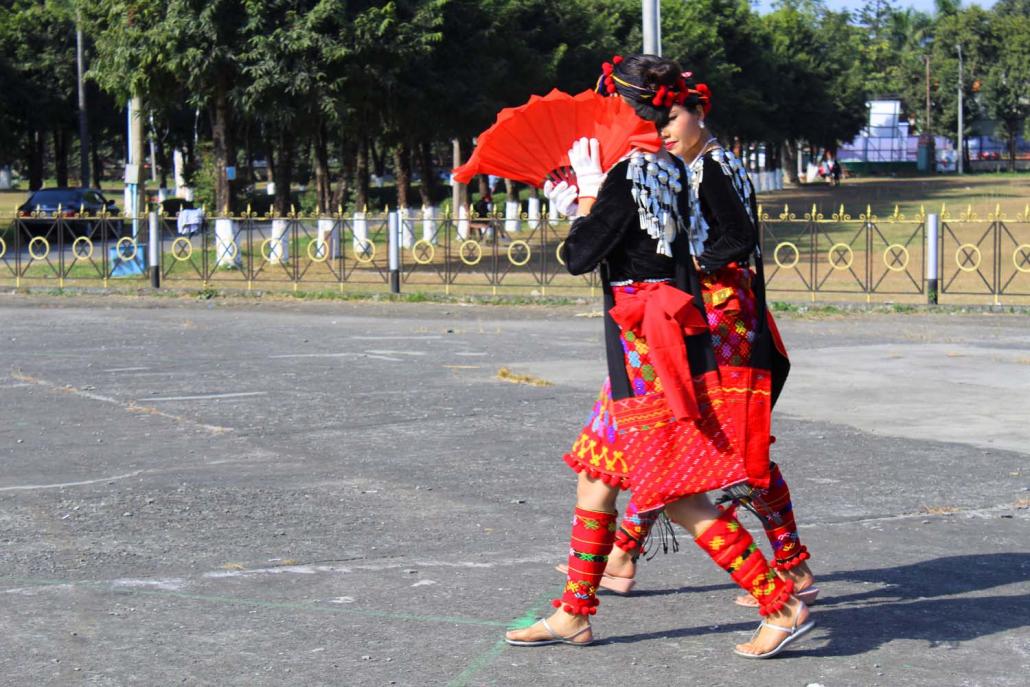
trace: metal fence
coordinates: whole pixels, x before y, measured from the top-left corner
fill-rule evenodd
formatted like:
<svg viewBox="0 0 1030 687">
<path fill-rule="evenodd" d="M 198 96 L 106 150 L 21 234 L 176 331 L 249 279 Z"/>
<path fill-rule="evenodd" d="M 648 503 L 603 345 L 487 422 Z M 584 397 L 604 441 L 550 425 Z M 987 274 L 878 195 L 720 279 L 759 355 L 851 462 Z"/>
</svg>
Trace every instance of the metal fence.
<svg viewBox="0 0 1030 687">
<path fill-rule="evenodd" d="M 183 228 L 175 217 L 15 217 L 0 225 L 0 284 L 19 287 L 113 286 L 305 291 L 442 293 L 462 295 L 596 295 L 599 285 L 596 274 L 569 276 L 559 253 L 570 224 L 567 220 L 537 215 L 450 218 L 429 210 L 367 215 L 260 217 L 252 215 L 210 218 Z M 760 209 L 768 291 L 773 298 L 825 300 L 927 300 L 939 296 L 943 302 L 1024 303 L 1030 299 L 1030 207 L 1010 218 L 998 210 L 979 216 L 970 209 L 954 216 L 946 207 L 933 214 L 875 216 L 868 208 L 854 217 L 842 207 L 826 215 L 814 207 L 801 215 L 784 206 L 781 212 Z M 936 242 L 930 241 L 930 226 L 937 226 Z"/>
</svg>

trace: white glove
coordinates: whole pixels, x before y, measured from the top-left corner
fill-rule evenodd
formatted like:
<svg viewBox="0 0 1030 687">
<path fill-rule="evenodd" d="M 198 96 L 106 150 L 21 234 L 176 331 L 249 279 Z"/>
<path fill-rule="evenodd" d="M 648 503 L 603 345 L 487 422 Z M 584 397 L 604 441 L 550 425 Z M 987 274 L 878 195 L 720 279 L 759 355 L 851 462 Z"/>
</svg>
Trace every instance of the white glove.
<svg viewBox="0 0 1030 687">
<path fill-rule="evenodd" d="M 576 215 L 578 211 L 578 206 L 577 199 L 580 194 L 576 185 L 570 185 L 567 181 L 562 181 L 555 185 L 552 181 L 546 180 L 543 189 L 544 193 L 548 200 L 551 207 L 555 208 L 558 212 L 568 217 L 572 217 Z"/>
<path fill-rule="evenodd" d="M 601 157 L 599 151 L 599 143 L 597 139 L 581 138 L 573 143 L 569 153 L 570 163 L 576 175 L 576 179 L 579 190 L 579 197 L 585 197 L 596 198 L 599 190 L 606 176 L 601 167 Z"/>
</svg>

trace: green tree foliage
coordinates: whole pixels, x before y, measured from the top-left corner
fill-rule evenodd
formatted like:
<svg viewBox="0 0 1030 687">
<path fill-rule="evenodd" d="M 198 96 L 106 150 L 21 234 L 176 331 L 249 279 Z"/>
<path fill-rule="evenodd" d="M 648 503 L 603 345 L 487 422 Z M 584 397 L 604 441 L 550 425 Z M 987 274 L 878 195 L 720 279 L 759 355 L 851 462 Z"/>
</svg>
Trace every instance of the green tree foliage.
<svg viewBox="0 0 1030 687">
<path fill-rule="evenodd" d="M 1000 131 L 1008 143 L 1009 151 L 1010 169 L 1015 170 L 1016 139 L 1030 115 L 1030 11 L 1025 10 L 1025 2 L 1023 11 L 994 17 L 995 35 L 998 41 L 997 57 L 988 68 L 984 84 L 984 98 L 988 104 L 988 111 L 999 123 Z"/>
<path fill-rule="evenodd" d="M 15 0 L 0 5 L 0 45 L 3 57 L 0 63 L 4 88 L 3 103 L 0 107 L 0 135 L 5 143 L 0 162 L 8 162 L 19 158 L 27 161 L 30 189 L 42 186 L 44 155 L 52 139 L 55 174 L 60 185 L 68 185 L 68 156 L 76 112 L 76 82 L 74 14 L 68 3 L 56 1 Z"/>
<path fill-rule="evenodd" d="M 789 173 L 793 176 L 797 167 L 791 163 L 795 142 L 805 140 L 816 145 L 835 148 L 840 141 L 849 140 L 860 131 L 867 118 L 866 67 L 857 59 L 862 38 L 858 28 L 848 23 L 848 15 L 828 10 L 820 1 L 781 1 L 775 11 L 765 18 L 771 42 L 771 57 L 776 70 L 776 78 L 769 86 L 770 116 L 787 152 Z"/>
<path fill-rule="evenodd" d="M 160 166 L 167 166 L 167 147 L 178 146 L 193 154 L 194 134 L 212 162 L 213 202 L 220 208 L 235 207 L 234 196 L 253 182 L 251 162 L 263 155 L 276 183 L 275 210 L 285 213 L 292 202 L 291 187 L 313 175 L 315 204 L 321 211 L 368 203 L 370 170 L 397 175 L 397 202 L 409 206 L 409 180 L 420 174 L 423 204 L 436 200 L 434 167 L 449 166 L 449 140 L 460 140 L 467 155 L 471 138 L 490 124 L 498 111 L 556 87 L 573 93 L 592 86 L 603 60 L 641 50 L 640 0 L 102 0 L 10 0 L 0 4 L 0 88 L 0 162 L 20 163 L 38 185 L 51 159 L 60 178 L 74 129 L 75 99 L 74 20 L 81 15 L 88 39 L 89 77 L 111 100 L 95 117 L 118 163 L 124 118 L 117 109 L 131 97 L 141 97 L 153 122 Z M 707 83 L 715 95 L 709 124 L 723 140 L 765 144 L 792 157 L 801 143 L 832 148 L 855 134 L 865 122 L 867 97 L 899 97 L 909 118 L 925 132 L 926 62 L 929 58 L 932 131 L 954 135 L 959 85 L 957 45 L 963 46 L 965 127 L 983 116 L 995 117 L 1013 145 L 1027 117 L 1028 0 L 998 0 L 990 10 L 952 0 L 938 0 L 933 14 L 904 9 L 902 0 L 870 0 L 851 14 L 821 0 L 779 0 L 769 14 L 758 14 L 748 0 L 664 0 L 662 50 Z M 238 181 L 230 183 L 228 169 L 239 166 Z"/>
</svg>

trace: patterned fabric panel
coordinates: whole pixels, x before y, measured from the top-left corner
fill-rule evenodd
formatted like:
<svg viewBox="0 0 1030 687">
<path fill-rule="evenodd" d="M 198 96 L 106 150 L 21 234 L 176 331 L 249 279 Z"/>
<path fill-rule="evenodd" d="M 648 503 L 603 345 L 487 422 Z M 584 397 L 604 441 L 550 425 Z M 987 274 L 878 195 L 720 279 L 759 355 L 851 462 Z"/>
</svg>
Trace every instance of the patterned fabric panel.
<svg viewBox="0 0 1030 687">
<path fill-rule="evenodd" d="M 720 368 L 728 366 L 737 367 L 749 365 L 758 322 L 758 305 L 751 287 L 751 270 L 736 267 L 726 267 L 702 279 L 707 318 L 717 362 Z"/>
<path fill-rule="evenodd" d="M 621 450 L 617 445 L 618 428 L 611 410 L 612 402 L 610 382 L 606 379 L 583 429 L 579 433 L 570 451 L 563 456 L 565 462 L 577 472 L 585 471 L 593 477 L 600 479 L 613 486 L 628 488 L 628 469 Z"/>
</svg>

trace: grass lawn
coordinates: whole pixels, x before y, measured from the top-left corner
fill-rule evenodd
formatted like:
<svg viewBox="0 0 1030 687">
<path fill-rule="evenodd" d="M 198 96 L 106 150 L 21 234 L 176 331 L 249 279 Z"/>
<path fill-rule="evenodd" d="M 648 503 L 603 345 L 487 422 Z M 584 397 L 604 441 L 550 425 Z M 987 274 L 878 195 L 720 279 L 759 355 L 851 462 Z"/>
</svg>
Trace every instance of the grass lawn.
<svg viewBox="0 0 1030 687">
<path fill-rule="evenodd" d="M 846 212 L 856 218 L 870 206 L 874 214 L 882 218 L 893 214 L 896 203 L 901 213 L 910 218 L 918 214 L 921 206 L 925 206 L 926 212 L 939 212 L 944 204 L 953 215 L 958 216 L 969 208 L 982 220 L 999 206 L 1001 211 L 1011 219 L 1025 212 L 1030 200 L 1030 174 L 1002 174 L 897 178 L 873 177 L 846 180 L 837 188 L 820 183 L 788 188 L 780 191 L 761 194 L 759 198 L 765 212 L 774 217 L 782 212 L 785 204 L 800 217 L 811 210 L 813 203 L 827 218 L 843 204 Z"/>
</svg>

